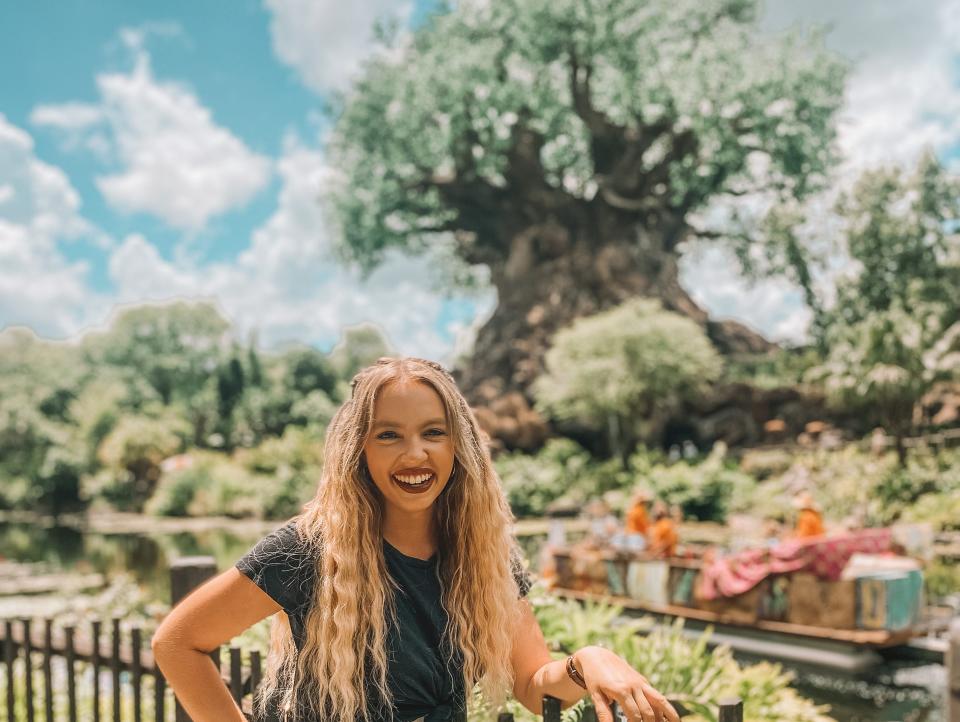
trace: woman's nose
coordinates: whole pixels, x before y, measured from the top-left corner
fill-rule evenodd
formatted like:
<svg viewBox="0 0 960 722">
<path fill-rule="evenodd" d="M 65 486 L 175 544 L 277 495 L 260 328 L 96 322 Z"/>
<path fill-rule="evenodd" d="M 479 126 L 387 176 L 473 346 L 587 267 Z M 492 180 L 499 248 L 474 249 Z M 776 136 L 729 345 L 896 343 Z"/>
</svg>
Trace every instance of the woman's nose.
<svg viewBox="0 0 960 722">
<path fill-rule="evenodd" d="M 412 440 L 407 446 L 404 451 L 404 458 L 414 461 L 422 461 L 427 458 L 427 454 L 425 446 L 421 440 Z"/>
</svg>

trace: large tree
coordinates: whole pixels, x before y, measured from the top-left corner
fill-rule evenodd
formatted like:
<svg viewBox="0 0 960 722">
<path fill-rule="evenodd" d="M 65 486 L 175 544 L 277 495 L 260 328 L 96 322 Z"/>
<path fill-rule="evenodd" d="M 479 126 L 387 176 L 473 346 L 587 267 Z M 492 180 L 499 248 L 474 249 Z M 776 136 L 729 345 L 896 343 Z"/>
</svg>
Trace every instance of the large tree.
<svg viewBox="0 0 960 722">
<path fill-rule="evenodd" d="M 731 243 L 743 259 L 763 258 L 808 285 L 807 258 L 781 220 L 822 183 L 833 161 L 834 118 L 842 97 L 845 67 L 823 50 L 819 35 L 764 35 L 757 29 L 758 0 L 463 0 L 453 10 L 433 16 L 412 37 L 396 40 L 369 63 L 343 102 L 331 143 L 331 157 L 343 180 L 332 196 L 346 257 L 371 269 L 392 249 L 420 251 L 441 249 L 463 269 L 486 266 L 498 294 L 497 310 L 480 332 L 463 383 L 475 395 L 485 379 L 491 396 L 506 389 L 527 390 L 540 371 L 550 336 L 575 318 L 596 313 L 637 295 L 657 297 L 667 309 L 682 312 L 707 327 L 719 349 L 729 348 L 733 332 L 749 337 L 745 329 L 712 323 L 678 282 L 678 256 L 685 241 L 701 239 Z"/>
</svg>

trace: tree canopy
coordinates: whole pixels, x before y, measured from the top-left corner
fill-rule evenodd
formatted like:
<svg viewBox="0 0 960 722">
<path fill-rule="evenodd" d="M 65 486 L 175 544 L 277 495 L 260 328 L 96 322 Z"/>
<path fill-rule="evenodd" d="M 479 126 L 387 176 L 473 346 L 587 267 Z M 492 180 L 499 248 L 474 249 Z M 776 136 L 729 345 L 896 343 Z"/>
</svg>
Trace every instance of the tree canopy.
<svg viewBox="0 0 960 722">
<path fill-rule="evenodd" d="M 758 0 L 653 0 L 641 3 L 618 0 L 466 0 L 449 12 L 432 17 L 410 40 L 398 41 L 372 61 L 343 104 L 331 145 L 331 158 L 345 181 L 333 193 L 346 256 L 370 268 L 392 247 L 419 250 L 451 238 L 461 261 L 490 266 L 495 284 L 518 249 L 515 236 L 525 227 L 547 218 L 566 226 L 579 206 L 605 206 L 646 233 L 631 233 L 632 239 L 670 252 L 689 237 L 725 238 L 743 246 L 763 241 L 760 224 L 750 228 L 743 215 L 715 214 L 712 223 L 691 216 L 716 200 L 758 193 L 783 201 L 803 197 L 821 184 L 833 161 L 834 115 L 842 100 L 845 66 L 824 51 L 818 35 L 765 36 L 757 31 Z"/>
</svg>

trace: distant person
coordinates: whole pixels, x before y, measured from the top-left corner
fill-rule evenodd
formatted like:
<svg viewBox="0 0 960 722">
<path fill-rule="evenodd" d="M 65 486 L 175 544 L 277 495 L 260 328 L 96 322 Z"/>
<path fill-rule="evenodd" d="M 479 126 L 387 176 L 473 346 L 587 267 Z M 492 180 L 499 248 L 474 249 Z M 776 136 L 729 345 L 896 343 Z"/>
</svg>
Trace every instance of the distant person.
<svg viewBox="0 0 960 722">
<path fill-rule="evenodd" d="M 585 516 L 589 523 L 589 539 L 595 546 L 606 546 L 619 531 L 619 522 L 604 500 L 596 499 L 587 504 L 584 510 Z"/>
<path fill-rule="evenodd" d="M 671 517 L 667 505 L 661 501 L 657 501 L 653 508 L 654 523 L 650 532 L 650 550 L 654 555 L 668 558 L 675 555 L 678 542 L 678 535 L 674 521 Z"/>
<path fill-rule="evenodd" d="M 648 513 L 648 506 L 652 499 L 651 493 L 645 489 L 641 489 L 635 492 L 625 518 L 625 531 L 627 535 L 643 535 L 644 537 L 649 533 L 650 521 Z"/>
<path fill-rule="evenodd" d="M 798 511 L 797 521 L 793 536 L 797 539 L 810 539 L 825 535 L 825 530 L 820 509 L 809 492 L 803 492 L 794 498 L 793 505 Z"/>
</svg>

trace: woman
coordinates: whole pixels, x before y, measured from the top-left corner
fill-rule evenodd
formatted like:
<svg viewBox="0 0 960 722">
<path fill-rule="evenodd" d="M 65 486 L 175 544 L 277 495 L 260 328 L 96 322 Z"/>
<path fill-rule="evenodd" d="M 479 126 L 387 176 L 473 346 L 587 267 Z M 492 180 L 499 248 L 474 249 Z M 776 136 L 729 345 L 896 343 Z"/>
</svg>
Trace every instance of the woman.
<svg viewBox="0 0 960 722">
<path fill-rule="evenodd" d="M 152 642 L 156 660 L 194 722 L 244 720 L 206 654 L 265 617 L 276 614 L 261 698 L 263 713 L 289 720 L 435 722 L 450 719 L 465 708 L 466 693 L 477 683 L 495 709 L 510 690 L 526 708 L 539 713 L 544 694 L 572 703 L 588 690 L 604 722 L 611 722 L 609 701 L 617 701 L 631 722 L 679 721 L 671 705 L 622 659 L 602 647 L 583 647 L 566 660 L 553 661 L 526 597 L 528 586 L 510 530 L 512 518 L 474 416 L 452 378 L 440 365 L 420 359 L 382 359 L 354 377 L 351 398 L 338 410 L 327 431 L 323 474 L 315 497 L 292 522 L 265 538 L 241 561 L 191 594 L 162 622 Z"/>
</svg>

